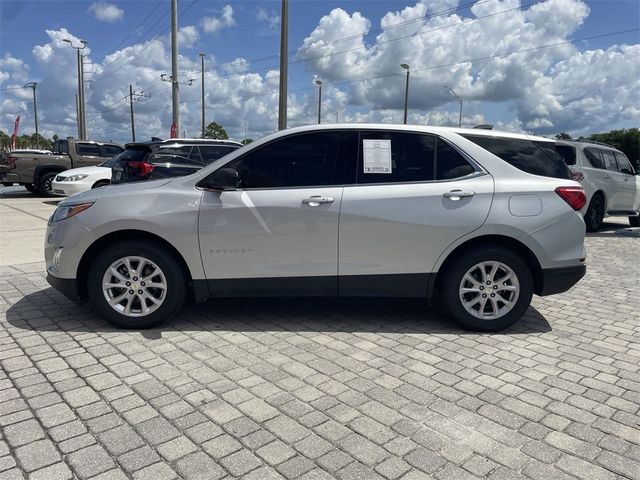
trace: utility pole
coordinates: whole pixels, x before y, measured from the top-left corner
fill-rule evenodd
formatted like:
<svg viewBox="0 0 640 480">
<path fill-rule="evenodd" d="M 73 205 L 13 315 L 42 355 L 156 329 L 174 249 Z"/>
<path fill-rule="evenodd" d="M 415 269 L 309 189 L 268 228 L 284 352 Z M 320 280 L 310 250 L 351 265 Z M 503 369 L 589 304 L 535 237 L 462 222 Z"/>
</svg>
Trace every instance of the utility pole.
<svg viewBox="0 0 640 480">
<path fill-rule="evenodd" d="M 404 69 L 406 69 L 406 83 L 405 87 L 404 110 L 404 118 L 403 123 L 407 125 L 408 105 L 409 83 L 409 79 L 410 69 L 409 65 L 405 63 L 404 63 L 400 65 Z"/>
<path fill-rule="evenodd" d="M 198 54 L 201 58 L 201 109 L 202 125 L 202 129 L 201 138 L 205 138 L 205 127 L 206 129 L 205 120 L 205 73 L 204 64 L 205 54 L 203 53 Z"/>
<path fill-rule="evenodd" d="M 318 124 L 321 124 L 321 114 L 322 94 L 322 81 L 317 79 L 315 81 L 319 88 L 318 95 L 318 107 L 317 120 Z"/>
<path fill-rule="evenodd" d="M 36 148 L 39 148 L 39 137 L 38 124 L 37 109 L 36 92 L 37 82 L 30 82 L 24 85 L 25 88 L 33 88 L 33 104 L 34 112 L 35 128 L 36 144 Z"/>
<path fill-rule="evenodd" d="M 135 142 L 135 124 L 134 119 L 133 98 L 133 91 L 131 83 L 129 87 L 130 109 L 131 122 L 132 136 L 132 141 Z"/>
<path fill-rule="evenodd" d="M 336 120 L 336 124 L 339 123 L 339 112 L 337 111 L 335 112 Z"/>
<path fill-rule="evenodd" d="M 86 46 L 88 42 L 84 40 L 80 40 L 81 46 L 74 46 L 72 41 L 68 39 L 63 39 L 63 41 L 69 43 L 71 47 L 77 51 L 78 86 L 78 106 L 77 111 L 79 138 L 80 140 L 86 139 L 86 131 L 85 108 L 84 89 L 83 66 L 83 57 L 81 52 Z"/>
<path fill-rule="evenodd" d="M 76 94 L 75 97 L 76 112 L 78 131 L 78 139 L 81 139 L 81 125 L 80 118 L 79 101 L 78 94 Z"/>
<path fill-rule="evenodd" d="M 178 72 L 178 30 L 177 7 L 177 0 L 171 0 L 171 52 L 172 74 L 172 115 L 173 123 L 175 124 L 176 132 L 180 132 L 180 104 L 179 95 Z"/>
<path fill-rule="evenodd" d="M 131 84 L 129 87 L 129 95 L 125 96 L 124 99 L 128 100 L 130 104 L 131 129 L 132 131 L 132 141 L 136 142 L 135 133 L 134 109 L 133 106 L 134 102 L 138 102 L 140 101 L 147 100 L 151 97 L 150 94 L 145 94 L 141 91 L 142 92 L 134 92 Z"/>
<path fill-rule="evenodd" d="M 450 87 L 443 84 L 443 88 L 448 89 L 453 95 L 457 100 L 459 103 L 459 118 L 458 127 L 461 127 L 462 113 L 462 108 L 463 102 L 462 98 L 458 96 L 454 90 Z"/>
<path fill-rule="evenodd" d="M 287 128 L 287 89 L 288 67 L 288 0 L 282 0 L 281 21 L 280 55 L 279 86 L 279 101 L 278 124 L 278 129 L 282 130 Z"/>
</svg>

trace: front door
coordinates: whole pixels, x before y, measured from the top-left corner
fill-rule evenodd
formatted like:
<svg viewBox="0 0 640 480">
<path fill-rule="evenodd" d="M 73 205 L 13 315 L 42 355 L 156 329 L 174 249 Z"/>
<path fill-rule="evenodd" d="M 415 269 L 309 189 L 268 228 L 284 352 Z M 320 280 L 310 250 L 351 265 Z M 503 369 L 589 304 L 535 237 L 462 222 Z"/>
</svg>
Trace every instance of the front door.
<svg viewBox="0 0 640 480">
<path fill-rule="evenodd" d="M 489 212 L 494 190 L 492 177 L 480 171 L 450 144 L 432 135 L 401 132 L 365 131 L 360 134 L 358 161 L 357 185 L 345 187 L 341 209 L 339 251 L 339 295 L 426 296 L 429 277 L 439 256 L 450 244 L 483 224 Z M 376 152 L 376 140 L 381 148 Z"/>
<path fill-rule="evenodd" d="M 255 148 L 224 166 L 238 171 L 239 185 L 237 190 L 219 192 L 203 191 L 199 222 L 200 247 L 205 273 L 214 296 L 276 295 L 280 293 L 290 295 L 335 295 L 337 291 L 338 223 L 343 189 L 339 157 L 341 150 L 348 140 L 350 134 L 345 131 L 322 131 L 285 136 Z"/>
<path fill-rule="evenodd" d="M 620 152 L 614 152 L 616 158 L 619 174 L 621 177 L 621 191 L 619 209 L 629 212 L 634 210 L 638 202 L 636 200 L 638 196 L 636 178 L 634 170 L 626 156 Z"/>
</svg>

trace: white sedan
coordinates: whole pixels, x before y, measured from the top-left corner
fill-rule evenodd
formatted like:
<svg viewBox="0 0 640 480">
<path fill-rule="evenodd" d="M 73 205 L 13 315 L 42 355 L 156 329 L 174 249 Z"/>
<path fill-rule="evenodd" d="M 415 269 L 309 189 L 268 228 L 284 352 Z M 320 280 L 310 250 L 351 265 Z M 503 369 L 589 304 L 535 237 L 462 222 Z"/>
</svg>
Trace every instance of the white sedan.
<svg viewBox="0 0 640 480">
<path fill-rule="evenodd" d="M 52 187 L 54 194 L 58 195 L 69 196 L 103 186 L 109 185 L 112 173 L 111 166 L 107 166 L 109 160 L 96 166 L 78 168 L 65 171 L 57 175 L 52 182 Z"/>
</svg>

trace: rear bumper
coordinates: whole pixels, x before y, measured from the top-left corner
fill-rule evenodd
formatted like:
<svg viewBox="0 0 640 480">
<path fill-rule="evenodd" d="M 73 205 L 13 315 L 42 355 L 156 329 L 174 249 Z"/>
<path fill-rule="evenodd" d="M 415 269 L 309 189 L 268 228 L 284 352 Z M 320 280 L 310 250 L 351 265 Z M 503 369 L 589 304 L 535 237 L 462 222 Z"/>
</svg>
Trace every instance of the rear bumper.
<svg viewBox="0 0 640 480">
<path fill-rule="evenodd" d="M 65 279 L 56 277 L 48 273 L 46 279 L 50 285 L 71 300 L 75 301 L 79 301 L 82 299 L 78 288 L 77 279 Z"/>
<path fill-rule="evenodd" d="M 551 295 L 565 292 L 575 285 L 586 273 L 586 264 L 568 267 L 542 269 L 542 285 L 540 291 L 535 293 L 541 296 Z"/>
</svg>

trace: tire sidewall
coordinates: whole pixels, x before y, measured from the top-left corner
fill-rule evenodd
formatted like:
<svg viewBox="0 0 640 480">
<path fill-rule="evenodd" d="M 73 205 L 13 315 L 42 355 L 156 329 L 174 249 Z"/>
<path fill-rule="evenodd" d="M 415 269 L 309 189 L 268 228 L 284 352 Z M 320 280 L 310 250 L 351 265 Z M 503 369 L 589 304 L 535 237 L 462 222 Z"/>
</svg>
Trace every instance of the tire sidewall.
<svg viewBox="0 0 640 480">
<path fill-rule="evenodd" d="M 186 295 L 186 277 L 182 268 L 165 249 L 157 245 L 134 241 L 114 245 L 98 255 L 90 265 L 87 277 L 87 291 L 90 301 L 101 314 L 110 322 L 120 327 L 135 329 L 146 328 L 165 321 L 177 312 L 184 302 Z M 105 272 L 115 261 L 126 256 L 141 256 L 157 264 L 164 274 L 167 282 L 167 292 L 163 304 L 155 311 L 143 317 L 129 317 L 115 311 L 108 303 L 102 290 L 102 281 Z"/>
<path fill-rule="evenodd" d="M 604 200 L 601 194 L 596 194 L 592 199 L 585 215 L 585 220 L 587 231 L 591 232 L 595 232 L 601 227 L 604 217 Z M 594 211 L 597 205 L 601 211 L 598 212 Z"/>
<path fill-rule="evenodd" d="M 47 197 L 54 197 L 53 188 L 51 186 L 51 190 L 47 190 L 46 186 L 48 179 L 51 179 L 51 183 L 57 174 L 58 173 L 52 172 L 48 172 L 41 175 L 38 179 L 38 185 L 37 192 L 41 195 Z"/>
<path fill-rule="evenodd" d="M 520 320 L 530 305 L 533 293 L 533 281 L 530 269 L 520 256 L 511 251 L 493 247 L 480 247 L 475 250 L 465 253 L 451 264 L 447 268 L 442 286 L 446 312 L 460 325 L 467 329 L 478 331 L 497 331 L 505 328 Z M 499 319 L 485 320 L 480 319 L 467 312 L 463 305 L 459 295 L 459 288 L 463 277 L 469 269 L 478 264 L 487 261 L 495 261 L 503 263 L 513 270 L 517 277 L 520 288 L 519 296 L 515 306 L 505 315 Z"/>
</svg>

